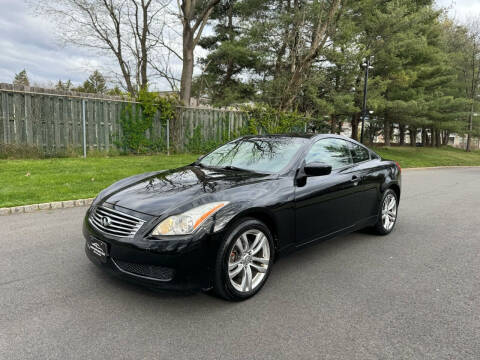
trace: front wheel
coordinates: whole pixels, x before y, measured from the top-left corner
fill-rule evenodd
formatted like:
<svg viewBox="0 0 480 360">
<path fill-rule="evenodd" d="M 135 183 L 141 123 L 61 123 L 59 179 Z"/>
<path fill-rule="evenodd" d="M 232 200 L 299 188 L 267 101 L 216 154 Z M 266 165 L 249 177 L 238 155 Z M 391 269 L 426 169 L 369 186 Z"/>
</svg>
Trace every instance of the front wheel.
<svg viewBox="0 0 480 360">
<path fill-rule="evenodd" d="M 226 299 L 236 301 L 244 300 L 256 294 L 262 287 L 266 281 L 269 275 L 273 261 L 273 241 L 271 233 L 266 225 L 255 219 L 243 219 L 235 224 L 226 235 L 218 251 L 215 271 L 214 290 L 216 294 Z"/>
<path fill-rule="evenodd" d="M 380 208 L 378 221 L 374 228 L 376 233 L 380 235 L 386 235 L 390 233 L 394 228 L 397 219 L 398 205 L 398 201 L 396 193 L 391 189 L 387 189 L 383 195 Z"/>
</svg>

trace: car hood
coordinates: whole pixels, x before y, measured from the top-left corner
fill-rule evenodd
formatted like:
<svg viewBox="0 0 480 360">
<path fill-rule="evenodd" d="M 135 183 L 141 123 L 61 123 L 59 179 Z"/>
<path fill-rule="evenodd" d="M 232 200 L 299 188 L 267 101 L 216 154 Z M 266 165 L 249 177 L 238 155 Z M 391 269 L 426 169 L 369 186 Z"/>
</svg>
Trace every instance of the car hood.
<svg viewBox="0 0 480 360">
<path fill-rule="evenodd" d="M 120 181 L 107 188 L 101 195 L 100 202 L 104 202 L 150 215 L 159 216 L 168 211 L 194 201 L 205 195 L 210 195 L 212 201 L 226 201 L 233 196 L 232 191 L 226 194 L 227 190 L 272 179 L 272 175 L 262 174 L 245 171 L 207 168 L 203 168 L 196 166 L 187 166 L 181 168 L 159 172 L 149 173 L 134 176 Z"/>
</svg>

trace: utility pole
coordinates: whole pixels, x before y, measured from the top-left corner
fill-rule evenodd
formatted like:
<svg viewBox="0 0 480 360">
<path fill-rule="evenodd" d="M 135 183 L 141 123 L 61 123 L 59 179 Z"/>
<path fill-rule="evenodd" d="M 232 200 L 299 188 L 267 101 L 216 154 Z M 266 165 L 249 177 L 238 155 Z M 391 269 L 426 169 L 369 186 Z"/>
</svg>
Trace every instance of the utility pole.
<svg viewBox="0 0 480 360">
<path fill-rule="evenodd" d="M 362 116 L 361 135 L 360 142 L 363 143 L 364 141 L 364 135 L 365 119 L 367 115 L 367 102 L 368 82 L 369 70 L 374 68 L 371 65 L 371 61 L 373 56 L 368 56 L 366 60 L 362 65 L 365 69 L 364 87 L 363 98 Z"/>
</svg>

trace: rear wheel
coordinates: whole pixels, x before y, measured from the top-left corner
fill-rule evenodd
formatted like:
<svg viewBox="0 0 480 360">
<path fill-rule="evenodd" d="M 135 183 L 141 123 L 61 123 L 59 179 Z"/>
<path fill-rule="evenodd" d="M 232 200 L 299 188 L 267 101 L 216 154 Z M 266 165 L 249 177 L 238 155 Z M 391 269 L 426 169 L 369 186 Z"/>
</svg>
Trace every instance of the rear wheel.
<svg viewBox="0 0 480 360">
<path fill-rule="evenodd" d="M 261 222 L 255 219 L 248 218 L 237 222 L 226 235 L 220 247 L 217 257 L 215 272 L 214 289 L 215 293 L 226 299 L 237 301 L 244 300 L 256 294 L 262 287 L 266 281 L 269 275 L 273 261 L 273 243 L 272 236 L 268 228 Z"/>
<path fill-rule="evenodd" d="M 382 235 L 386 235 L 390 233 L 394 229 L 396 222 L 397 218 L 398 206 L 398 201 L 396 193 L 391 189 L 387 189 L 383 195 L 382 201 L 380 207 L 379 216 L 378 221 L 374 228 L 376 233 Z"/>
</svg>

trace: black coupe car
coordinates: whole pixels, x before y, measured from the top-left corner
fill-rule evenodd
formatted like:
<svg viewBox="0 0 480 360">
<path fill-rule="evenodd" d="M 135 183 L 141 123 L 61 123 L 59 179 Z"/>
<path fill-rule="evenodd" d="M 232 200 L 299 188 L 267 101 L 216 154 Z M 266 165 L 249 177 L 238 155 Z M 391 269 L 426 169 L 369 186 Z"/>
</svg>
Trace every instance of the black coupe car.
<svg viewBox="0 0 480 360">
<path fill-rule="evenodd" d="M 93 262 L 123 277 L 148 286 L 179 290 L 212 289 L 220 296 L 232 300 L 242 300 L 250 297 L 260 290 L 266 281 L 277 257 L 312 243 L 367 227 L 382 235 L 390 233 L 395 226 L 401 186 L 401 169 L 397 163 L 385 160 L 361 144 L 345 137 L 326 135 L 276 135 L 243 137 L 225 144 L 192 164 L 176 169 L 143 174 L 121 180 L 101 192 L 86 214 L 83 230 L 86 241 L 86 253 Z"/>
</svg>

